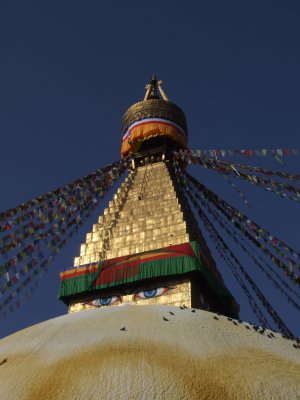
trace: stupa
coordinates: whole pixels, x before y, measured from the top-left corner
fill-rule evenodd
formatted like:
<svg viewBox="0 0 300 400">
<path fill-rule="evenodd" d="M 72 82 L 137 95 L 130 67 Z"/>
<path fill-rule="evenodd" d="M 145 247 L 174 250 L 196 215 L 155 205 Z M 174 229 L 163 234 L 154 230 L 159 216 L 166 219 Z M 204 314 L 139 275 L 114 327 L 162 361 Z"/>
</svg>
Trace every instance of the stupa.
<svg viewBox="0 0 300 400">
<path fill-rule="evenodd" d="M 154 75 L 146 88 L 144 100 L 135 104 L 125 112 L 122 127 L 122 157 L 132 156 L 127 177 L 81 246 L 79 256 L 75 258 L 74 266 L 60 274 L 59 298 L 68 306 L 68 314 L 39 324 L 14 334 L 0 341 L 0 369 L 1 399 L 9 400 L 78 399 L 198 399 L 298 399 L 300 391 L 300 362 L 298 345 L 276 333 L 238 320 L 239 307 L 225 285 L 190 207 L 185 198 L 172 166 L 171 152 L 187 148 L 188 138 L 186 118 L 182 110 L 168 99 L 158 80 Z"/>
<path fill-rule="evenodd" d="M 123 157 L 132 156 L 131 168 L 127 178 L 93 228 L 93 232 L 87 234 L 86 241 L 81 247 L 80 256 L 75 259 L 74 268 L 61 273 L 60 298 L 68 304 L 69 312 L 106 305 L 117 305 L 132 301 L 136 304 L 160 304 L 200 308 L 222 313 L 231 317 L 237 317 L 238 306 L 224 285 L 221 277 L 192 212 L 184 197 L 173 171 L 171 155 L 172 150 L 185 148 L 187 144 L 187 127 L 185 115 L 179 107 L 169 101 L 158 80 L 153 76 L 151 82 L 147 85 L 145 98 L 128 109 L 124 115 L 122 124 L 123 138 L 121 153 Z"/>
</svg>

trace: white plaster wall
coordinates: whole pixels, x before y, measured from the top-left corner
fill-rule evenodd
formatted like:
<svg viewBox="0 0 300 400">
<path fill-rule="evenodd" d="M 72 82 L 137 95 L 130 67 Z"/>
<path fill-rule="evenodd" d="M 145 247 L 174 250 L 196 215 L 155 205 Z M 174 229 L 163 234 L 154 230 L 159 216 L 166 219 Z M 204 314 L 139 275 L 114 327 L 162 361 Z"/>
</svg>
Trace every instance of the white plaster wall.
<svg viewBox="0 0 300 400">
<path fill-rule="evenodd" d="M 230 321 L 225 317 L 204 311 L 165 306 L 135 306 L 125 305 L 120 307 L 100 308 L 67 315 L 50 320 L 16 333 L 0 341 L 0 400 L 83 399 L 166 399 L 177 400 L 225 399 L 300 399 L 300 350 L 297 343 L 283 338 L 277 333 L 270 337 L 270 331 L 260 334 L 247 324 Z"/>
</svg>

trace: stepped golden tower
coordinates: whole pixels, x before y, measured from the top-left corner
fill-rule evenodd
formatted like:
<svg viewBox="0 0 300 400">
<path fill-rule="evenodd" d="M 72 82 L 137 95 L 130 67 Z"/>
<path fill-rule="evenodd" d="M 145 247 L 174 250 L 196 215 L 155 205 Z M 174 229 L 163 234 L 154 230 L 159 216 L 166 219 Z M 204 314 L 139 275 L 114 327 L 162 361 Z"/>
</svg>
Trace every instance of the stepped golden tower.
<svg viewBox="0 0 300 400">
<path fill-rule="evenodd" d="M 218 312 L 232 317 L 237 316 L 238 308 L 234 300 L 225 287 L 193 214 L 188 204 L 185 200 L 179 184 L 170 165 L 172 161 L 170 157 L 172 151 L 185 148 L 187 144 L 187 127 L 185 115 L 179 107 L 169 101 L 158 80 L 153 76 L 151 81 L 146 87 L 146 94 L 144 100 L 133 105 L 124 114 L 122 127 L 123 139 L 121 152 L 123 157 L 130 155 L 132 159 L 129 174 L 98 221 L 93 227 L 93 231 L 87 234 L 86 241 L 81 247 L 79 257 L 75 258 L 74 269 L 68 270 L 61 274 L 60 298 L 68 304 L 69 312 L 97 307 L 123 304 L 129 302 L 136 304 L 159 304 L 200 308 Z"/>
</svg>

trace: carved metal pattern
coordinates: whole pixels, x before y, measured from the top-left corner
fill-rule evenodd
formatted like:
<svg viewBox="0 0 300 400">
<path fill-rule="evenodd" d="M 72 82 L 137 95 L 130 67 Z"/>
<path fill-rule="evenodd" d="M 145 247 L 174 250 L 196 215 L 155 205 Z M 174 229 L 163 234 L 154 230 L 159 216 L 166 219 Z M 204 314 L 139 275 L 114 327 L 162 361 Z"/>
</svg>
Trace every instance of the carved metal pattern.
<svg viewBox="0 0 300 400">
<path fill-rule="evenodd" d="M 131 125 L 135 122 L 147 118 L 163 118 L 174 122 L 180 126 L 187 134 L 187 126 L 185 114 L 183 112 L 180 108 L 171 102 L 160 99 L 150 99 L 143 101 L 139 102 L 130 107 L 125 113 L 122 120 L 122 132 L 124 133 L 128 128 Z"/>
</svg>

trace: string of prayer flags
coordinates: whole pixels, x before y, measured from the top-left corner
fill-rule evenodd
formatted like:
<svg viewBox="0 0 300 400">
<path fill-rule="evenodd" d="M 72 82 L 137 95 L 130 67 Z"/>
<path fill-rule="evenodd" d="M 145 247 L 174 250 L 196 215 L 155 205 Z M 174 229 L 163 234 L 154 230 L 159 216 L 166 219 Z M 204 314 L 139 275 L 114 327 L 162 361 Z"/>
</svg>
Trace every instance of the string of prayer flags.
<svg viewBox="0 0 300 400">
<path fill-rule="evenodd" d="M 221 149 L 199 150 L 191 150 L 192 155 L 200 157 L 202 156 L 207 157 L 224 158 L 228 156 L 232 157 L 233 156 L 244 156 L 250 158 L 255 156 L 260 157 L 265 157 L 269 155 L 279 157 L 292 156 L 296 156 L 300 153 L 298 149 L 278 148 L 280 149 Z"/>
<path fill-rule="evenodd" d="M 116 181 L 127 165 L 124 159 L 119 162 L 112 164 L 114 166 L 110 169 L 99 170 L 101 173 L 90 174 L 91 182 L 85 178 L 84 184 L 80 185 L 79 179 L 66 186 L 74 188 L 70 191 L 67 198 L 65 188 L 60 188 L 56 197 L 55 202 L 47 202 L 37 209 L 32 209 L 25 219 L 24 215 L 19 218 L 15 218 L 12 214 L 13 209 L 9 210 L 11 219 L 2 224 L 2 228 L 6 226 L 5 231 L 10 230 L 14 230 L 13 232 L 4 236 L 0 237 L 0 253 L 8 251 L 15 247 L 19 246 L 24 239 L 30 237 L 35 233 L 40 234 L 43 228 L 56 225 L 55 222 L 59 223 L 73 214 L 77 212 L 78 208 L 84 207 L 86 203 L 92 200 L 96 202 L 98 197 L 103 197 L 112 184 Z M 28 224 L 19 226 L 28 218 L 32 219 Z M 106 170 L 106 175 L 102 172 Z M 62 196 L 58 193 L 64 193 Z M 7 214 L 7 212 L 1 214 Z"/>
<path fill-rule="evenodd" d="M 214 234 L 218 242 L 221 243 L 226 251 L 230 256 L 239 270 L 242 274 L 244 278 L 251 287 L 256 296 L 260 301 L 263 306 L 281 331 L 289 337 L 293 337 L 292 333 L 279 316 L 263 294 L 241 264 L 234 254 L 230 249 L 216 229 L 210 221 L 204 212 L 198 204 L 192 194 L 191 190 L 187 191 L 192 203 L 198 211 L 200 218 L 202 218 L 210 228 Z"/>
<path fill-rule="evenodd" d="M 46 222 L 53 217 L 53 209 L 55 206 L 60 213 L 64 213 L 66 204 L 72 209 L 72 203 L 76 209 L 77 200 L 85 201 L 91 192 L 95 192 L 102 196 L 105 194 L 111 182 L 118 178 L 119 173 L 128 167 L 128 158 L 126 158 L 111 164 L 103 169 L 99 169 L 85 176 L 70 183 L 38 197 L 28 202 L 23 203 L 16 207 L 8 210 L 0 214 L 0 232 L 7 231 L 11 229 L 15 226 L 37 217 Z M 50 209 L 50 215 L 48 211 Z"/>
<path fill-rule="evenodd" d="M 239 166 L 238 164 L 230 163 L 222 161 L 217 160 L 205 160 L 206 165 L 210 168 L 215 169 L 219 172 L 229 175 L 232 175 L 236 177 L 242 177 L 243 179 L 247 179 L 251 180 L 252 179 L 255 183 L 260 184 L 269 185 L 277 188 L 278 189 L 285 190 L 289 192 L 294 193 L 300 194 L 300 188 L 280 182 L 252 174 L 245 174 Z M 285 177 L 292 178 L 297 178 L 296 175 L 285 174 Z"/>
<path fill-rule="evenodd" d="M 54 238 L 50 241 L 46 242 L 47 248 L 52 250 L 48 259 L 46 263 L 37 264 L 37 259 L 35 258 L 30 262 L 19 269 L 19 270 L 6 284 L 1 287 L 0 295 L 3 295 L 8 288 L 17 283 L 19 278 L 24 276 L 34 268 L 40 270 L 54 258 L 67 243 L 67 238 L 72 237 L 74 233 L 78 231 L 78 226 L 81 226 L 86 218 L 88 218 L 93 210 L 97 207 L 98 204 L 93 202 L 89 206 L 86 210 L 80 214 L 80 218 L 77 216 L 73 218 L 73 220 L 69 221 L 67 225 L 62 228 Z M 28 283 L 31 281 L 29 279 Z"/>
<path fill-rule="evenodd" d="M 223 163 L 229 165 L 229 167 L 232 163 L 235 167 L 236 168 L 248 171 L 253 172 L 259 173 L 268 176 L 278 176 L 278 177 L 292 181 L 295 181 L 300 180 L 300 174 L 292 174 L 281 171 L 278 171 L 260 167 L 247 165 L 238 163 L 224 162 L 226 161 L 222 160 Z"/>
<path fill-rule="evenodd" d="M 282 269 L 289 278 L 295 283 L 300 283 L 300 277 L 294 272 L 292 267 L 299 267 L 299 264 L 289 257 L 292 255 L 300 260 L 300 255 L 287 245 L 276 238 L 274 243 L 274 236 L 262 228 L 257 224 L 235 208 L 217 195 L 195 179 L 189 175 L 186 176 L 193 182 L 209 201 L 213 202 L 229 221 L 242 231 L 245 236 L 249 239 L 269 257 L 278 267 Z M 279 259 L 266 247 L 257 240 L 261 238 L 275 250 L 276 249 L 280 254 L 283 257 L 289 262 L 289 266 Z M 280 242 L 281 249 L 290 252 L 289 256 L 280 250 L 279 244 Z M 250 234 L 251 230 L 254 234 L 254 236 Z"/>
<path fill-rule="evenodd" d="M 205 168 L 211 167 L 213 165 L 218 165 L 224 169 L 224 172 L 230 172 L 232 169 L 245 170 L 252 172 L 260 173 L 267 176 L 277 176 L 281 178 L 286 179 L 293 181 L 296 180 L 300 180 L 300 174 L 293 174 L 287 173 L 283 171 L 278 171 L 260 167 L 231 162 L 224 160 L 209 158 L 205 156 L 201 156 L 197 155 L 197 151 L 181 150 L 174 153 L 175 157 L 185 161 L 189 164 L 199 164 Z"/>
<path fill-rule="evenodd" d="M 5 299 L 0 305 L 0 309 L 4 309 L 7 305 L 29 285 L 32 281 L 38 274 L 39 277 L 46 272 L 48 272 L 48 267 L 55 257 L 62 249 L 67 243 L 67 237 L 71 237 L 74 233 L 78 231 L 78 226 L 82 225 L 84 219 L 88 217 L 93 209 L 96 208 L 96 204 L 94 202 L 88 210 L 87 208 L 85 215 L 83 214 L 79 220 L 77 215 L 65 228 L 63 232 L 60 232 L 64 235 L 58 235 L 48 243 L 47 247 L 52 250 L 49 256 L 44 260 L 38 263 L 37 259 L 34 259 L 29 263 L 24 266 L 14 275 L 11 278 L 7 283 L 3 285 L 0 294 L 0 296 L 7 295 Z M 9 289 L 15 285 L 19 286 L 12 292 L 6 293 Z M 26 276 L 26 278 L 21 283 L 20 280 Z M 77 221 L 75 227 L 74 224 L 75 220 Z M 69 228 L 72 228 L 70 232 Z M 30 273 L 31 271 L 31 275 L 27 275 Z"/>
<path fill-rule="evenodd" d="M 267 327 L 271 328 L 268 321 L 260 309 L 255 299 L 251 294 L 242 277 L 239 273 L 230 257 L 228 256 L 224 247 L 219 244 L 218 240 L 206 224 L 205 227 L 210 232 L 210 236 L 220 256 L 228 267 L 235 278 L 237 282 L 243 291 L 245 296 L 246 297 L 251 308 L 253 313 L 257 318 L 260 326 Z"/>
<path fill-rule="evenodd" d="M 288 302 L 294 306 L 300 312 L 300 306 L 290 295 L 282 286 L 282 279 L 279 284 L 276 278 L 281 278 L 270 268 L 266 268 L 254 255 L 253 249 L 250 245 L 251 242 L 245 241 L 241 235 L 237 236 L 237 232 L 235 232 L 231 229 L 226 220 L 222 218 L 222 216 L 212 209 L 209 202 L 205 198 L 200 196 L 200 195 L 194 187 L 191 187 L 194 195 L 208 211 L 213 217 L 226 232 L 229 236 L 233 238 L 234 240 L 242 249 L 252 260 L 255 265 L 264 273 L 271 282 L 275 288 L 279 290 L 281 294 L 287 298 Z M 276 279 L 272 276 L 275 275 Z M 248 245 L 249 249 L 246 246 Z"/>
<path fill-rule="evenodd" d="M 237 282 L 243 291 L 245 296 L 246 297 L 254 315 L 257 317 L 260 326 L 267 327 L 271 328 L 268 321 L 261 311 L 255 299 L 251 294 L 249 290 L 238 271 L 235 267 L 232 261 L 227 254 L 225 248 L 219 242 L 217 238 L 211 230 L 209 225 L 204 220 L 203 223 L 209 234 L 209 235 L 213 242 L 220 256 L 226 264 L 235 278 Z"/>
<path fill-rule="evenodd" d="M 300 203 L 300 189 L 289 185 L 282 184 L 282 183 L 263 178 L 253 175 L 246 175 L 242 173 L 233 176 L 237 179 L 241 179 L 251 184 L 262 187 L 266 191 L 274 193 L 285 199 L 288 199 L 295 202 Z M 286 191 L 296 193 L 298 197 L 291 196 L 284 192 Z"/>
<path fill-rule="evenodd" d="M 73 236 L 91 213 L 99 204 L 100 200 L 128 168 L 129 158 L 111 164 L 71 183 L 7 211 L 1 214 L 0 221 L 0 300 L 0 308 L 2 315 L 7 314 L 7 309 L 11 312 L 22 304 L 20 300 L 21 295 L 28 292 L 28 287 L 38 278 L 48 271 L 48 266 L 67 243 L 67 239 Z M 30 291 L 34 289 L 32 285 Z"/>
<path fill-rule="evenodd" d="M 174 159 L 174 164 L 176 175 L 178 180 L 184 188 L 184 194 L 188 200 L 189 198 L 196 209 L 208 233 L 221 257 L 232 270 L 233 274 L 243 291 L 247 299 L 254 314 L 258 319 L 259 323 L 263 326 L 270 326 L 267 320 L 261 311 L 255 299 L 250 293 L 247 287 L 244 283 L 243 280 L 236 269 L 233 265 L 231 260 L 228 258 L 224 244 L 218 240 L 214 231 L 210 225 L 208 220 L 205 216 L 202 210 L 199 206 L 195 200 L 191 195 L 186 177 L 176 161 Z"/>
<path fill-rule="evenodd" d="M 216 229 L 210 221 L 192 194 L 192 190 L 190 189 L 188 179 L 183 179 L 184 173 L 177 165 L 177 171 L 176 175 L 181 181 L 185 190 L 185 192 L 189 197 L 192 203 L 196 209 L 200 217 L 209 228 L 218 243 L 221 243 L 224 249 L 230 256 L 234 262 L 234 263 L 252 289 L 256 296 L 260 301 L 263 306 L 276 324 L 283 333 L 289 337 L 293 337 L 292 333 L 279 316 L 250 276 L 246 271 L 234 254 L 230 249 Z"/>
<path fill-rule="evenodd" d="M 273 320 L 280 330 L 286 335 L 291 338 L 293 338 L 293 334 L 285 324 L 271 305 L 258 287 L 239 261 L 222 238 L 216 231 L 211 223 L 209 223 L 210 227 L 216 232 L 216 239 L 223 244 L 224 248 L 229 254 L 244 277 L 249 285 L 250 285 L 257 298 L 261 301 L 261 303 Z"/>
<path fill-rule="evenodd" d="M 214 194 L 216 197 L 211 196 L 213 192 L 205 192 L 209 200 L 216 203 L 216 207 L 223 212 L 228 220 L 241 230 L 241 232 L 259 248 L 278 266 L 285 271 L 285 274 L 291 278 L 294 283 L 299 283 L 299 278 L 292 269 L 292 267 L 299 267 L 299 264 L 292 259 L 300 257 L 294 250 L 278 240 L 277 238 L 275 243 L 273 237 L 266 231 L 256 225 L 247 217 L 242 220 L 232 218 L 242 215 L 242 214 L 224 202 L 218 196 Z M 268 249 L 262 244 L 256 240 L 262 237 L 266 243 L 279 255 L 287 260 L 288 265 L 279 259 Z M 253 236 L 244 228 L 248 228 L 248 224 L 251 229 L 249 230 L 253 230 L 254 236 Z M 175 155 L 175 159 L 178 165 L 178 156 Z M 290 254 L 286 255 L 284 251 L 288 251 Z M 234 210 L 236 211 L 236 215 L 231 212 Z M 202 185 L 201 190 L 205 187 Z M 182 160 L 181 156 L 180 160 Z M 291 258 L 292 254 L 293 258 Z"/>
<path fill-rule="evenodd" d="M 201 161 L 201 165 L 207 168 L 217 171 L 225 177 L 230 175 L 237 179 L 241 179 L 247 182 L 261 187 L 269 192 L 273 192 L 278 195 L 284 198 L 300 203 L 300 188 L 280 182 L 279 182 L 262 177 L 261 176 L 245 174 L 239 167 L 239 166 L 232 163 L 216 160 L 206 159 Z M 288 194 L 295 193 L 299 197 L 293 197 Z"/>
<path fill-rule="evenodd" d="M 199 164 L 205 168 L 208 168 L 216 171 L 225 177 L 229 175 L 233 176 L 234 178 L 243 180 L 253 185 L 260 186 L 267 191 L 272 192 L 284 198 L 300 203 L 300 188 L 290 185 L 261 177 L 261 176 L 245 174 L 237 165 L 223 161 L 207 159 L 199 159 Z M 294 192 L 297 196 L 297 197 L 289 195 Z"/>
<path fill-rule="evenodd" d="M 224 207 L 230 215 L 231 218 L 236 218 L 240 221 L 251 230 L 255 232 L 258 237 L 262 237 L 268 243 L 276 249 L 280 251 L 280 249 L 288 252 L 288 255 L 296 259 L 300 259 L 300 254 L 286 244 L 275 237 L 265 230 L 255 222 L 250 220 L 248 217 L 221 198 L 215 193 L 210 190 L 194 178 L 188 175 L 190 179 L 192 179 L 199 188 L 206 193 L 207 196 L 211 198 L 211 200 L 216 202 L 220 206 Z M 294 260 L 290 261 L 296 266 L 299 266 Z"/>
</svg>

